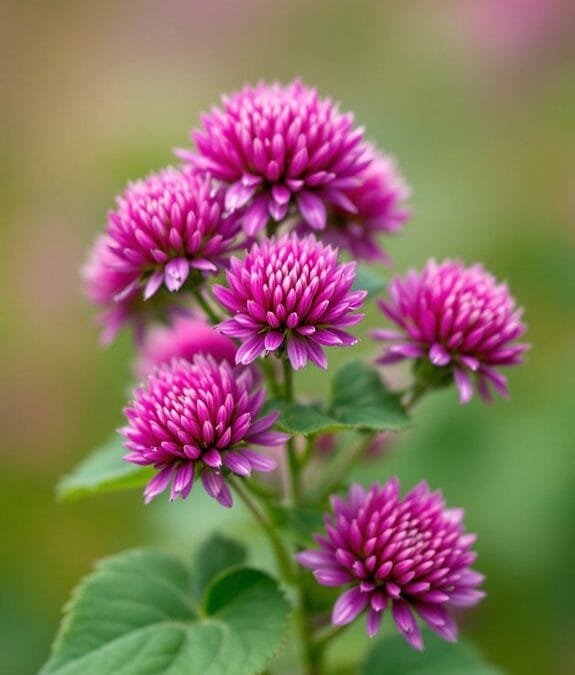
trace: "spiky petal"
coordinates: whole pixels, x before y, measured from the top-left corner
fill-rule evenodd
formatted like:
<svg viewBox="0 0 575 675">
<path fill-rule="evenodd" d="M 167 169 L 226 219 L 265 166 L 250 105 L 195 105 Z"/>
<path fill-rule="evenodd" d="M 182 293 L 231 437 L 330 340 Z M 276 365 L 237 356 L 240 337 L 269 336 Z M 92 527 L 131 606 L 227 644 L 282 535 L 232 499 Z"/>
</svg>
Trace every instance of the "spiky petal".
<svg viewBox="0 0 575 675">
<path fill-rule="evenodd" d="M 358 323 L 364 315 L 354 313 L 361 305 L 366 295 L 365 291 L 352 291 L 355 275 L 355 263 L 338 264 L 337 250 L 320 243 L 311 235 L 303 239 L 292 233 L 277 239 L 264 239 L 260 244 L 254 244 L 244 260 L 233 258 L 227 274 L 228 287 L 214 285 L 213 293 L 222 305 L 231 313 L 232 317 L 218 325 L 223 334 L 240 339 L 242 343 L 236 354 L 236 363 L 249 364 L 261 355 L 272 352 L 285 353 L 294 369 L 303 368 L 309 359 L 321 368 L 328 367 L 323 346 L 347 346 L 355 344 L 358 340 L 343 329 Z"/>
<path fill-rule="evenodd" d="M 358 184 L 343 191 L 347 201 L 333 207 L 326 229 L 322 234 L 322 239 L 350 252 L 355 258 L 379 262 L 385 264 L 389 262 L 389 256 L 381 244 L 380 235 L 394 234 L 401 230 L 412 213 L 404 204 L 411 191 L 398 171 L 394 158 L 371 149 L 371 162 L 360 174 Z M 310 228 L 305 223 L 297 229 L 303 233 Z"/>
<path fill-rule="evenodd" d="M 131 183 L 117 200 L 117 208 L 109 213 L 106 233 L 93 251 L 89 277 L 91 287 L 106 286 L 106 297 L 111 296 L 113 304 L 140 296 L 146 300 L 154 296 L 162 286 L 171 292 L 178 291 L 193 273 L 197 282 L 207 275 L 216 273 L 225 266 L 231 253 L 236 247 L 236 236 L 239 230 L 237 218 L 224 215 L 224 192 L 215 185 L 209 175 L 186 168 L 180 169 L 169 167 L 142 180 Z M 95 291 L 89 293 L 100 304 Z"/>
<path fill-rule="evenodd" d="M 449 610 L 456 607 L 469 607 L 480 601 L 485 594 L 478 588 L 484 577 L 470 568 L 477 556 L 471 549 L 476 536 L 465 533 L 462 523 L 463 511 L 456 509 L 446 509 L 441 492 L 431 492 L 423 482 L 402 498 L 398 478 L 392 478 L 384 485 L 375 484 L 368 490 L 356 484 L 351 487 L 346 499 L 331 497 L 333 514 L 325 516 L 326 533 L 315 537 L 320 548 L 301 552 L 297 556 L 299 563 L 312 570 L 317 582 L 325 586 L 346 587 L 334 605 L 331 621 L 336 625 L 345 625 L 365 611 L 368 634 L 372 637 L 378 633 L 384 611 L 389 609 L 399 631 L 411 646 L 419 650 L 424 646 L 416 615 L 435 632 L 446 640 L 456 641 L 457 629 Z"/>
<path fill-rule="evenodd" d="M 82 269 L 82 275 L 87 295 L 91 301 L 102 309 L 97 321 L 102 325 L 101 342 L 106 346 L 113 341 L 122 327 L 130 324 L 133 328 L 138 342 L 142 341 L 146 322 L 158 308 L 158 297 L 146 303 L 137 287 L 139 275 L 118 269 L 116 256 L 110 249 L 110 238 L 106 235 L 100 235 L 96 240 Z M 131 290 L 122 292 L 126 288 Z"/>
<path fill-rule="evenodd" d="M 490 401 L 490 385 L 506 398 L 508 394 L 506 377 L 498 371 L 502 367 L 520 364 L 529 345 L 517 342 L 527 329 L 521 320 L 523 310 L 517 307 L 506 284 L 501 284 L 479 264 L 467 268 L 459 261 L 447 260 L 439 264 L 433 259 L 427 263 L 422 272 L 411 271 L 404 277 L 395 277 L 389 284 L 389 298 L 379 302 L 380 309 L 397 326 L 396 330 L 379 329 L 373 332 L 374 338 L 391 343 L 379 360 L 383 365 L 405 359 L 416 359 L 418 372 L 430 383 L 454 380 L 458 389 L 461 403 L 466 403 L 471 399 L 475 386 L 485 400 Z"/>
<path fill-rule="evenodd" d="M 277 464 L 274 460 L 253 450 L 252 445 L 273 446 L 285 443 L 287 435 L 270 430 L 279 416 L 277 412 L 258 417 L 265 395 L 264 390 L 253 387 L 253 377 L 250 369 L 236 369 L 227 361 L 217 362 L 213 357 L 198 354 L 190 361 L 176 359 L 155 369 L 149 376 L 145 385 L 136 389 L 132 403 L 124 411 L 129 424 L 120 430 L 128 453 L 123 459 L 140 465 L 156 467 L 157 473 L 144 492 L 146 504 L 171 485 L 170 499 L 187 498 L 195 479 L 200 477 L 207 493 L 227 508 L 232 505 L 232 496 L 225 479 L 225 470 L 243 477 L 249 476 L 252 471 L 272 471 Z"/>
<path fill-rule="evenodd" d="M 368 147 L 363 138 L 363 130 L 354 126 L 352 114 L 342 114 L 331 100 L 320 98 L 316 90 L 296 80 L 287 85 L 259 83 L 255 88 L 250 86 L 223 98 L 221 108 L 216 107 L 202 118 L 202 128 L 191 132 L 196 151 L 178 151 L 179 157 L 209 172 L 226 186 L 226 208 L 230 211 L 241 210 L 244 230 L 249 235 L 253 235 L 266 226 L 269 220 L 282 221 L 290 211 L 297 212 L 313 230 L 322 230 L 326 227 L 327 206 L 349 203 L 344 191 L 359 184 L 358 177 L 370 161 Z"/>
</svg>

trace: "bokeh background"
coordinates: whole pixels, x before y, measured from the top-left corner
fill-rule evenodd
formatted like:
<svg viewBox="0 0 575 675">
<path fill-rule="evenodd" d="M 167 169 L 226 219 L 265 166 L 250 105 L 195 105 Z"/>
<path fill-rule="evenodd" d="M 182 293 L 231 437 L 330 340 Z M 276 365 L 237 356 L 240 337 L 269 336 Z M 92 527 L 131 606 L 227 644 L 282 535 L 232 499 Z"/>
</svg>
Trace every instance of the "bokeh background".
<svg viewBox="0 0 575 675">
<path fill-rule="evenodd" d="M 2 440 L 0 482 L 0 672 L 7 675 L 34 673 L 45 659 L 69 590 L 98 558 L 131 546 L 155 543 L 188 556 L 207 529 L 249 531 L 242 509 L 227 514 L 199 494 L 184 504 L 143 506 L 139 493 L 104 496 L 72 504 L 57 504 L 53 491 L 58 478 L 120 423 L 130 380 L 131 343 L 126 335 L 107 352 L 99 348 L 92 310 L 82 296 L 78 272 L 86 251 L 125 181 L 172 162 L 172 147 L 187 143 L 187 131 L 220 94 L 261 78 L 287 80 L 298 74 L 352 110 L 379 147 L 395 155 L 413 190 L 414 219 L 389 245 L 398 272 L 434 256 L 459 256 L 468 262 L 480 260 L 509 283 L 525 309 L 533 348 L 527 365 L 511 373 L 512 401 L 458 407 L 453 390 L 433 396 L 419 407 L 416 427 L 398 438 L 391 458 L 357 473 L 369 478 L 397 472 L 407 485 L 424 478 L 445 491 L 450 504 L 466 506 L 470 528 L 479 533 L 480 568 L 487 573 L 488 598 L 467 620 L 464 631 L 491 660 L 515 675 L 575 673 L 575 423 L 575 4 L 570 0 L 348 0 L 142 0 L 97 2 L 5 0 L 0 5 L 0 138 L 1 310 L 0 339 Z M 299 380 L 300 392 L 321 393 L 328 378 L 313 371 Z M 353 630 L 347 639 L 352 650 L 366 647 L 366 638 Z M 375 348 L 366 339 L 359 348 L 369 357 Z M 332 352 L 330 366 L 350 355 Z M 351 652 L 345 648 L 337 659 L 342 667 Z M 363 331 L 378 320 L 373 312 Z"/>
</svg>

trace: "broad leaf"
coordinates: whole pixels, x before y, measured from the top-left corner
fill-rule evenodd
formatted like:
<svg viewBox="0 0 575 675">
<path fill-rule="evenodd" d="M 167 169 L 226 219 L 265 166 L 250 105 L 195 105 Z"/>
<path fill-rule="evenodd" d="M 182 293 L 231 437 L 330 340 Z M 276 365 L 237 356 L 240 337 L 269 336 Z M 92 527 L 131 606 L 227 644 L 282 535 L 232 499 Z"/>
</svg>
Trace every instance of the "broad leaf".
<svg viewBox="0 0 575 675">
<path fill-rule="evenodd" d="M 354 290 L 367 290 L 368 298 L 380 293 L 386 288 L 386 281 L 376 274 L 374 273 L 372 268 L 364 265 L 358 265 L 356 272 L 356 278 L 353 286 Z"/>
<path fill-rule="evenodd" d="M 399 396 L 388 391 L 375 370 L 359 360 L 354 360 L 345 364 L 337 371 L 332 384 L 332 396 L 328 414 L 348 427 L 375 432 L 389 430 L 396 430 L 404 428 L 409 425 L 409 419 L 400 402 Z"/>
<path fill-rule="evenodd" d="M 331 404 L 326 412 L 317 404 L 287 403 L 280 398 L 271 399 L 266 403 L 265 412 L 277 410 L 281 413 L 277 425 L 288 433 L 308 436 L 323 433 L 333 433 L 351 429 L 377 432 L 405 428 L 409 423 L 409 418 L 400 403 L 399 396 L 387 391 L 377 372 L 358 359 L 347 363 L 336 372 L 332 385 Z"/>
<path fill-rule="evenodd" d="M 193 577 L 194 596 L 199 598 L 213 579 L 228 568 L 240 565 L 245 562 L 247 550 L 241 543 L 218 534 L 214 534 L 207 541 L 202 544 L 194 558 Z"/>
<path fill-rule="evenodd" d="M 408 645 L 402 637 L 397 635 L 379 642 L 370 652 L 361 671 L 361 675 L 502 675 L 502 671 L 495 667 L 485 663 L 476 650 L 462 642 L 451 644 L 426 631 L 425 636 L 425 648 L 424 652 L 418 652 Z"/>
<path fill-rule="evenodd" d="M 288 404 L 284 400 L 276 398 L 267 403 L 265 409 L 266 412 L 277 410 L 281 413 L 278 422 L 278 426 L 285 431 L 291 434 L 300 434 L 305 436 L 314 435 L 318 433 L 326 433 L 339 431 L 347 428 L 347 425 L 337 420 L 323 412 L 318 404 L 308 404 L 294 403 Z"/>
<path fill-rule="evenodd" d="M 96 450 L 78 465 L 72 472 L 61 480 L 57 488 L 57 496 L 63 500 L 71 500 L 102 492 L 108 492 L 136 488 L 145 485 L 154 474 L 154 469 L 146 467 L 142 467 L 125 461 L 121 458 L 126 452 L 122 444 L 122 438 L 116 433 L 108 442 Z"/>
<path fill-rule="evenodd" d="M 280 647 L 287 624 L 289 607 L 276 582 L 265 573 L 251 569 L 235 569 L 216 578 L 208 588 L 201 606 L 195 606 L 190 599 L 191 572 L 174 557 L 151 550 L 128 551 L 102 562 L 74 593 L 51 656 L 40 675 L 100 675 L 120 672 L 124 675 L 138 675 L 142 673 L 222 675 L 251 675 L 261 671 Z"/>
</svg>

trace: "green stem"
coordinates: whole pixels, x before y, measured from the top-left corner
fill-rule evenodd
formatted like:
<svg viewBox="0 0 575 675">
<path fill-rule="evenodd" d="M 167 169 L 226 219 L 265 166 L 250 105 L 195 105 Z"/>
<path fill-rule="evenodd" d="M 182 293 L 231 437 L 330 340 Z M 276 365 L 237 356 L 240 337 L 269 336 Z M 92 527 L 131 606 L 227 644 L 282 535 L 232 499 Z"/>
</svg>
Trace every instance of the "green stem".
<svg viewBox="0 0 575 675">
<path fill-rule="evenodd" d="M 275 491 L 258 481 L 252 476 L 249 481 L 244 482 L 244 488 L 256 498 L 260 498 L 265 502 L 269 502 L 275 499 L 277 495 Z"/>
<path fill-rule="evenodd" d="M 307 609 L 307 598 L 303 584 L 304 580 L 301 568 L 296 565 L 296 575 L 295 579 L 297 590 L 297 601 L 296 622 L 300 637 L 303 653 L 303 658 L 305 666 L 305 672 L 309 675 L 321 675 L 321 651 L 316 649 L 312 640 L 312 629 Z M 300 478 L 300 468 L 295 446 L 295 441 L 292 436 L 287 444 L 288 465 L 290 482 L 290 501 L 292 507 L 297 507 L 299 501 L 301 489 Z M 289 360 L 284 357 L 283 362 L 284 386 L 284 395 L 287 405 L 294 401 L 293 385 L 293 371 Z"/>
<path fill-rule="evenodd" d="M 326 628 L 323 632 L 316 635 L 314 642 L 315 647 L 317 652 L 323 653 L 328 644 L 335 638 L 348 629 L 350 623 L 342 626 L 330 626 Z"/>
<path fill-rule="evenodd" d="M 300 464 L 301 468 L 305 467 L 314 456 L 315 445 L 316 435 L 314 434 L 307 437 L 305 447 L 302 455 L 300 460 Z"/>
<path fill-rule="evenodd" d="M 296 568 L 293 563 L 291 556 L 278 535 L 273 525 L 265 514 L 260 510 L 255 502 L 238 479 L 228 475 L 227 480 L 265 533 L 271 545 L 275 555 L 278 566 L 285 580 L 290 583 L 294 583 Z"/>
<path fill-rule="evenodd" d="M 423 396 L 428 391 L 428 387 L 424 385 L 415 385 L 411 390 L 407 396 L 403 406 L 406 412 L 410 412 L 414 406 Z"/>
<path fill-rule="evenodd" d="M 201 290 L 196 287 L 192 291 L 193 296 L 210 320 L 212 324 L 216 324 L 221 322 L 221 318 L 217 316 L 217 315 L 212 308 L 208 303 L 202 294 Z"/>
<path fill-rule="evenodd" d="M 289 474 L 290 496 L 290 501 L 294 506 L 299 499 L 300 493 L 300 488 L 299 465 L 296 451 L 294 438 L 292 436 L 287 443 L 288 470 Z M 284 357 L 283 362 L 284 386 L 284 397 L 287 404 L 293 403 L 293 372 L 289 360 Z"/>
<path fill-rule="evenodd" d="M 375 438 L 376 433 L 370 432 L 365 432 L 365 437 L 350 452 L 341 454 L 341 452 L 332 463 L 324 478 L 315 488 L 312 495 L 313 500 L 317 502 L 321 502 L 337 489 L 341 482 L 350 472 L 358 461 L 365 453 Z"/>
<path fill-rule="evenodd" d="M 281 396 L 282 392 L 277 380 L 273 362 L 270 358 L 263 357 L 259 362 L 261 366 L 268 386 L 272 394 L 277 397 Z"/>
<path fill-rule="evenodd" d="M 303 652 L 303 658 L 307 675 L 320 675 L 322 671 L 322 658 L 323 650 L 314 644 L 312 629 L 307 611 L 307 600 L 303 584 L 303 577 L 299 566 L 296 573 L 297 595 L 298 606 L 295 617 Z"/>
</svg>

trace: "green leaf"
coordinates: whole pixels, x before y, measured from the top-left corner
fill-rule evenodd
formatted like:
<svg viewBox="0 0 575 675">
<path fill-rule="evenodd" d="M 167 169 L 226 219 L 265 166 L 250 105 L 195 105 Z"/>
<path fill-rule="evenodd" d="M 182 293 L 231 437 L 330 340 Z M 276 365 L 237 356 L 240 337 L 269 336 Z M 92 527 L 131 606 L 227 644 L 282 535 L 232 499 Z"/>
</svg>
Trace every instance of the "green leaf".
<svg viewBox="0 0 575 675">
<path fill-rule="evenodd" d="M 140 487 L 146 484 L 154 474 L 154 469 L 146 467 L 142 467 L 122 460 L 125 451 L 122 439 L 117 433 L 107 443 L 97 449 L 78 465 L 72 473 L 62 478 L 57 488 L 57 497 L 63 500 L 72 500 L 99 493 L 124 490 Z"/>
<path fill-rule="evenodd" d="M 402 637 L 397 635 L 379 642 L 370 652 L 361 671 L 361 675 L 435 675 L 502 675 L 502 671 L 495 667 L 485 663 L 475 649 L 462 642 L 451 644 L 426 631 L 425 636 L 425 648 L 424 652 L 418 652 L 408 645 Z"/>
<path fill-rule="evenodd" d="M 354 290 L 366 290 L 369 298 L 382 292 L 386 286 L 386 281 L 376 274 L 374 274 L 373 269 L 370 267 L 362 265 L 358 265 L 356 272 L 356 278 L 353 287 Z"/>
<path fill-rule="evenodd" d="M 354 360 L 345 364 L 337 371 L 332 384 L 332 399 L 328 414 L 350 428 L 371 431 L 399 430 L 409 425 L 409 417 L 401 405 L 399 396 L 388 391 L 375 370 L 359 360 Z"/>
<path fill-rule="evenodd" d="M 152 550 L 139 550 L 121 553 L 100 563 L 96 571 L 84 580 L 74 593 L 48 663 L 43 668 L 40 675 L 103 675 L 111 672 L 132 675 L 160 673 L 168 675 L 251 675 L 262 670 L 280 647 L 287 624 L 289 607 L 275 580 L 263 572 L 247 568 L 235 569 L 216 578 L 208 588 L 201 606 L 195 607 L 190 599 L 191 571 L 174 557 Z"/>
<path fill-rule="evenodd" d="M 287 433 L 308 436 L 323 433 L 333 433 L 350 429 L 372 431 L 398 430 L 409 425 L 409 418 L 402 407 L 398 395 L 387 391 L 377 372 L 358 359 L 346 364 L 336 372 L 332 385 L 332 401 L 326 413 L 319 404 L 288 403 L 280 398 L 272 399 L 265 404 L 265 413 L 275 410 L 281 412 L 277 425 Z"/>
<path fill-rule="evenodd" d="M 286 403 L 283 399 L 276 398 L 268 402 L 265 407 L 265 413 L 277 409 L 280 413 L 280 417 L 278 421 L 278 426 L 283 430 L 291 434 L 300 434 L 305 436 L 314 435 L 318 433 L 326 433 L 339 431 L 347 428 L 347 425 L 337 420 L 323 412 L 318 404 Z"/>
<path fill-rule="evenodd" d="M 247 552 L 245 547 L 240 543 L 219 534 L 213 534 L 199 549 L 194 560 L 194 596 L 199 598 L 212 580 L 222 572 L 232 567 L 240 565 L 245 562 Z"/>
</svg>

